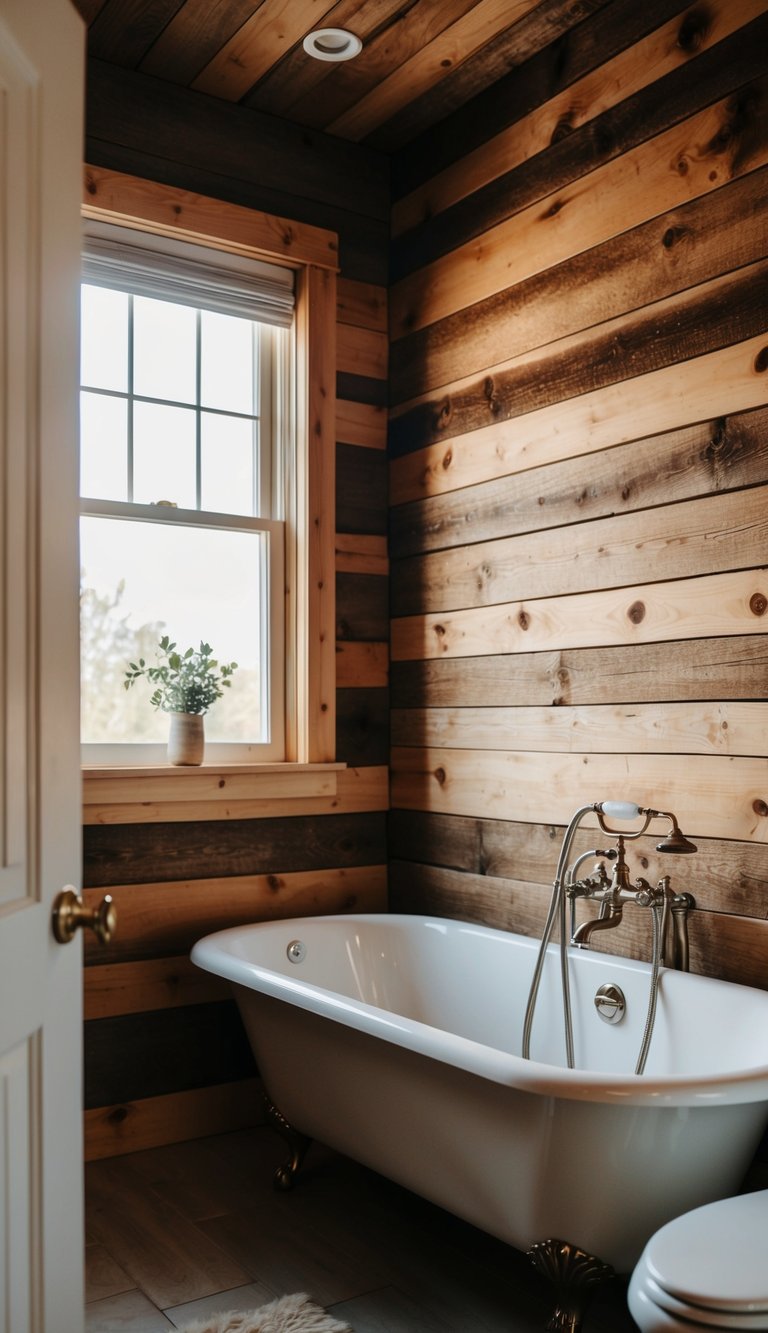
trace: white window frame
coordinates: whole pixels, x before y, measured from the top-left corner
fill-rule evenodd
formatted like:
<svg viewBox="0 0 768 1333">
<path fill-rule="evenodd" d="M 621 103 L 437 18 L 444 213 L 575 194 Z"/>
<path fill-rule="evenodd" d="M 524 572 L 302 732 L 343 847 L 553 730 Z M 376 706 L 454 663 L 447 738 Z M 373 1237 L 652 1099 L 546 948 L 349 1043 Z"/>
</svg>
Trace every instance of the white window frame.
<svg viewBox="0 0 768 1333">
<path fill-rule="evenodd" d="M 296 285 L 295 451 L 286 468 L 285 622 L 286 659 L 285 684 L 286 766 L 315 768 L 335 761 L 335 417 L 337 240 L 334 233 L 120 173 L 89 166 L 85 168 L 84 216 L 286 265 L 294 270 Z"/>
</svg>

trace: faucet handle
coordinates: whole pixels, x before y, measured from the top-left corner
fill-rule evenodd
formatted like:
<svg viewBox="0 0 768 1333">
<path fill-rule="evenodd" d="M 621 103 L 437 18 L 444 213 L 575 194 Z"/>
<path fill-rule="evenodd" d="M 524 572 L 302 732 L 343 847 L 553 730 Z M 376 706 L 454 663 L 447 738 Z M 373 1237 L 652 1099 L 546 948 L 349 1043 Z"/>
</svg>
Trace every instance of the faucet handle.
<svg viewBox="0 0 768 1333">
<path fill-rule="evenodd" d="M 566 894 L 572 901 L 577 898 L 586 898 L 595 897 L 602 891 L 610 886 L 611 881 L 601 860 L 595 866 L 592 874 L 576 881 L 569 882 L 566 888 Z"/>
<path fill-rule="evenodd" d="M 654 889 L 644 877 L 641 876 L 636 879 L 634 884 L 635 894 L 635 901 L 640 906 L 646 907 L 651 906 L 654 902 L 662 900 L 663 896 L 659 894 L 659 888 Z"/>
</svg>

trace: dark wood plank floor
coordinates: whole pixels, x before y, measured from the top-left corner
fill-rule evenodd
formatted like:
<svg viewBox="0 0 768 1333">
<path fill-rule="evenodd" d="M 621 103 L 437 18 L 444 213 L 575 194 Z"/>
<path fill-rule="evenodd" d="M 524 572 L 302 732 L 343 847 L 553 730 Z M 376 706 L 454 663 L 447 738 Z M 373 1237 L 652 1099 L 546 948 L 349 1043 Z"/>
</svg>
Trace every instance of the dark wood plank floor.
<svg viewBox="0 0 768 1333">
<path fill-rule="evenodd" d="M 547 1289 L 523 1255 L 351 1161 L 314 1144 L 293 1192 L 275 1192 L 271 1175 L 285 1156 L 285 1147 L 269 1128 L 258 1128 L 91 1163 L 86 1166 L 87 1290 L 87 1333 L 162 1333 L 220 1309 L 250 1309 L 286 1293 L 305 1291 L 359 1333 L 542 1333 L 553 1305 Z M 596 1296 L 586 1321 L 585 1333 L 629 1333 L 636 1328 L 626 1309 L 624 1285 L 617 1282 Z"/>
</svg>

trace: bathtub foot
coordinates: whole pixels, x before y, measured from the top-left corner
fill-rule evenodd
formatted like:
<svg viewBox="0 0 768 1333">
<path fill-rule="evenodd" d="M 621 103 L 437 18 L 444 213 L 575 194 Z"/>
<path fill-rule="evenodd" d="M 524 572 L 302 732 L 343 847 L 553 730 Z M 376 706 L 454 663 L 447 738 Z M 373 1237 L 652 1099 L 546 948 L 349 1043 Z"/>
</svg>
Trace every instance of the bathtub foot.
<svg viewBox="0 0 768 1333">
<path fill-rule="evenodd" d="M 289 1146 L 290 1154 L 288 1160 L 277 1168 L 273 1180 L 274 1188 L 285 1191 L 292 1189 L 298 1172 L 311 1142 L 310 1138 L 304 1135 L 290 1124 L 268 1097 L 264 1099 L 266 1115 L 270 1124 Z"/>
<path fill-rule="evenodd" d="M 537 1271 L 549 1281 L 555 1289 L 557 1304 L 546 1329 L 562 1333 L 580 1333 L 585 1313 L 595 1287 L 614 1276 L 614 1269 L 609 1265 L 569 1243 L 554 1239 L 549 1239 L 531 1246 L 528 1255 Z"/>
</svg>

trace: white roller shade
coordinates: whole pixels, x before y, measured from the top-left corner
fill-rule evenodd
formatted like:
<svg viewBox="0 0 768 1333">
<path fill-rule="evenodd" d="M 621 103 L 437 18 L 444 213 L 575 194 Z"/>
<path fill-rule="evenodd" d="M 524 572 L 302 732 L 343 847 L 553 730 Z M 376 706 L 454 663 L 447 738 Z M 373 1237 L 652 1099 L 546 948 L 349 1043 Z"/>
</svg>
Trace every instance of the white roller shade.
<svg viewBox="0 0 768 1333">
<path fill-rule="evenodd" d="M 135 231 L 127 228 L 89 222 L 84 225 L 82 278 L 84 282 L 192 306 L 284 327 L 291 327 L 294 307 L 294 275 L 292 270 L 262 261 Z"/>
</svg>

